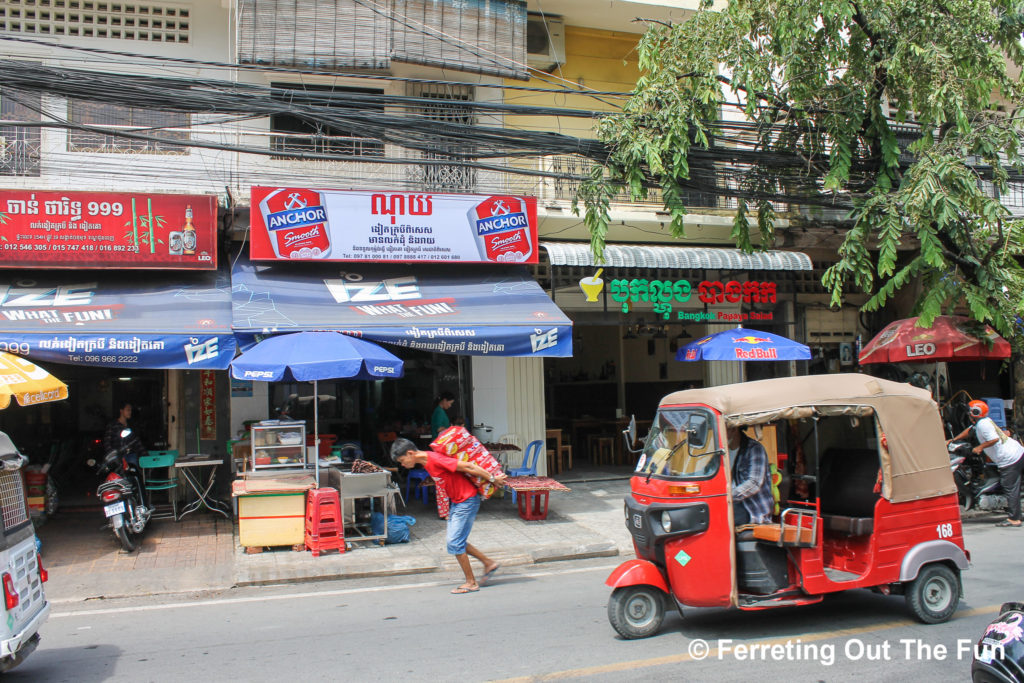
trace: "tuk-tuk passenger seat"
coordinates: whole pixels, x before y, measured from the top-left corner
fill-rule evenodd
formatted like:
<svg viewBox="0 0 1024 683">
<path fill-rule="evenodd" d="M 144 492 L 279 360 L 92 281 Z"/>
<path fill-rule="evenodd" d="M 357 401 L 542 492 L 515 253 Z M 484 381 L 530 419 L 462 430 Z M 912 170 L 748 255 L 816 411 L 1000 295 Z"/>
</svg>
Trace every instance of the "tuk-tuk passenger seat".
<svg viewBox="0 0 1024 683">
<path fill-rule="evenodd" d="M 822 520 L 825 530 L 856 536 L 870 535 L 873 531 L 874 511 L 879 494 L 874 491 L 880 466 L 878 452 L 872 449 L 830 449 L 824 452 L 820 493 Z"/>
</svg>

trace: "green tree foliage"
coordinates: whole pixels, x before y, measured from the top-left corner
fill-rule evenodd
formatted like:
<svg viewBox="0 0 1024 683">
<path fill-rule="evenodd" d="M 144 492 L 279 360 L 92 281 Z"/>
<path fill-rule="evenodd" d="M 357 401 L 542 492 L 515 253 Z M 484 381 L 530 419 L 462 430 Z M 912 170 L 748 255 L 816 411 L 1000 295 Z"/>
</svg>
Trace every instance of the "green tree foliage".
<svg viewBox="0 0 1024 683">
<path fill-rule="evenodd" d="M 717 11 L 706 6 L 686 23 L 650 26 L 639 46 L 640 80 L 622 111 L 601 120 L 598 133 L 610 151 L 579 192 L 596 255 L 603 253 L 610 199 L 623 190 L 639 200 L 658 187 L 671 215 L 672 235 L 682 236 L 686 208 L 681 197 L 690 184 L 694 159 L 736 158 L 740 147 L 722 139 L 722 104 L 732 100 L 744 113 L 756 143 L 733 173 L 733 196 L 738 200 L 733 236 L 739 248 L 753 249 L 752 231 L 772 244 L 775 215 L 768 200 L 835 206 L 849 210 L 839 262 L 827 271 L 823 282 L 836 305 L 851 285 L 871 295 L 865 308 L 878 309 L 900 288 L 913 281 L 921 284 L 917 312 L 926 326 L 934 316 L 965 304 L 975 319 L 991 323 L 1009 339 L 1020 340 L 1014 329 L 1024 292 L 1022 225 L 996 197 L 1007 194 L 1007 180 L 1022 172 L 1020 104 L 1024 0 L 731 0 Z M 921 135 L 902 152 L 895 133 L 901 123 L 917 124 Z"/>
</svg>

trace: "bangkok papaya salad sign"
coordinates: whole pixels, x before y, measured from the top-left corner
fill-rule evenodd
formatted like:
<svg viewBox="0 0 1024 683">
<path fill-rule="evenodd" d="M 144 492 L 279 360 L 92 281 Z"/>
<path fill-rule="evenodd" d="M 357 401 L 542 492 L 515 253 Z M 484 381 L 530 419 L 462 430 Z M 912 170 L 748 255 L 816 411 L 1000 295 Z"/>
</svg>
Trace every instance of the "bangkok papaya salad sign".
<svg viewBox="0 0 1024 683">
<path fill-rule="evenodd" d="M 216 270 L 216 196 L 142 193 L 66 192 L 19 190 L 0 190 L 0 267 L 29 267 L 66 268 L 100 267 L 209 270 Z"/>
<path fill-rule="evenodd" d="M 464 195 L 421 193 L 350 191 L 274 187 L 253 187 L 251 191 L 251 236 L 250 259 L 255 260 L 449 262 L 474 263 L 538 263 L 536 198 L 507 195 Z"/>
</svg>

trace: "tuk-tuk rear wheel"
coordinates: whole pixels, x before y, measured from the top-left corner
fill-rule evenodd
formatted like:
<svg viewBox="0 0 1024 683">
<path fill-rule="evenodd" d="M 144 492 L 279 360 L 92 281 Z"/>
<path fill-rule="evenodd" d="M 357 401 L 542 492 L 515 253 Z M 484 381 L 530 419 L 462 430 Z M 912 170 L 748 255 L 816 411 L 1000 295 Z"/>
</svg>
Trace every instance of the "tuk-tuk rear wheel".
<svg viewBox="0 0 1024 683">
<path fill-rule="evenodd" d="M 943 564 L 931 564 L 922 568 L 915 579 L 906 586 L 906 600 L 909 608 L 914 617 L 926 624 L 944 623 L 951 617 L 958 607 L 960 594 L 959 581 L 956 573 L 949 567 Z"/>
<path fill-rule="evenodd" d="M 624 639 L 635 639 L 648 637 L 659 631 L 665 615 L 665 595 L 660 589 L 647 585 L 636 585 L 614 589 L 608 604 L 608 615 L 611 625 Z"/>
</svg>

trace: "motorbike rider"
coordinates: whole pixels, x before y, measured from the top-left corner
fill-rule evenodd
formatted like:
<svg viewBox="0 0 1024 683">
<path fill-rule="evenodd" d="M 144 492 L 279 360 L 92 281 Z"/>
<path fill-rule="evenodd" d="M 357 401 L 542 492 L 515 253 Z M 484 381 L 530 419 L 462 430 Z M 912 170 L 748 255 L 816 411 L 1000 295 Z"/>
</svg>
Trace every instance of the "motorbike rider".
<svg viewBox="0 0 1024 683">
<path fill-rule="evenodd" d="M 986 456 L 1000 469 L 1000 483 L 1007 498 L 1008 510 L 1008 519 L 1000 522 L 996 526 L 1020 528 L 1021 524 L 1021 507 L 1020 492 L 1022 472 L 1024 468 L 1024 446 L 1003 432 L 988 415 L 988 406 L 984 401 L 972 400 L 969 404 L 969 414 L 973 424 L 951 440 L 962 440 L 974 429 L 979 444 L 973 448 L 973 453 L 980 454 L 983 450 Z"/>
<path fill-rule="evenodd" d="M 128 422 L 131 418 L 133 410 L 132 403 L 123 400 L 119 405 L 118 417 L 108 424 L 104 435 L 103 442 L 104 454 L 113 451 L 120 451 L 123 447 L 125 460 L 129 463 L 131 476 L 135 477 L 142 493 L 145 495 L 145 485 L 143 472 L 138 466 L 139 462 L 138 457 L 147 453 L 140 439 L 134 430 L 130 429 Z M 131 432 L 123 438 L 122 433 L 127 429 Z"/>
</svg>

